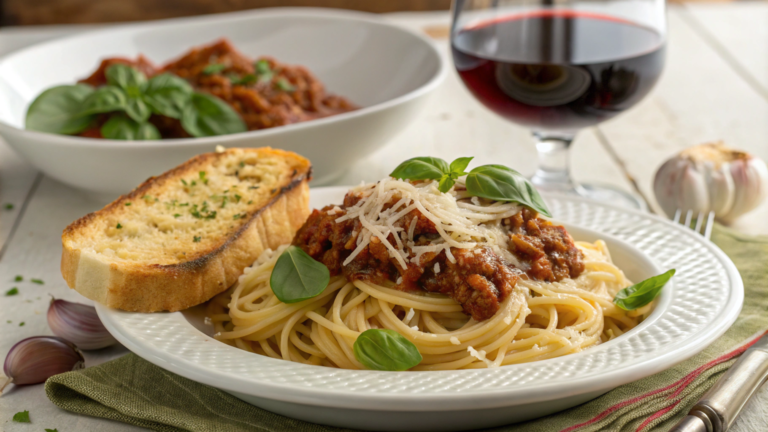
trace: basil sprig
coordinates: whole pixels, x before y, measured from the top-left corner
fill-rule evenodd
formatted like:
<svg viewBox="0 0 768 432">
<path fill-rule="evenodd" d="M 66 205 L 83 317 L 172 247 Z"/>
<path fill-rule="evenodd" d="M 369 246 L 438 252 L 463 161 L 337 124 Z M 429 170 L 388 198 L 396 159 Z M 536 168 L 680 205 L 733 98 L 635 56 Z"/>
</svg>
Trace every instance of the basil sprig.
<svg viewBox="0 0 768 432">
<path fill-rule="evenodd" d="M 390 371 L 403 371 L 411 368 L 419 364 L 423 358 L 414 344 L 396 331 L 388 329 L 369 329 L 360 334 L 353 345 L 353 351 L 356 359 L 368 369 Z"/>
<path fill-rule="evenodd" d="M 402 163 L 389 175 L 394 178 L 412 180 L 438 180 L 438 190 L 444 193 L 449 191 L 459 177 L 466 175 L 466 185 L 467 191 L 470 195 L 498 201 L 515 202 L 528 207 L 546 216 L 552 217 L 542 197 L 531 183 L 518 172 L 502 165 L 485 165 L 474 168 L 469 173 L 465 171 L 473 157 L 464 157 L 454 160 L 450 165 L 442 159 L 433 157 L 415 157 Z"/>
<path fill-rule="evenodd" d="M 43 132 L 58 134 L 77 134 L 86 129 L 93 120 L 93 115 L 80 115 L 80 108 L 84 100 L 90 96 L 94 91 L 93 87 L 83 84 L 57 86 L 47 89 L 34 100 L 27 111 L 25 122 L 27 129 Z"/>
<path fill-rule="evenodd" d="M 648 304 L 654 300 L 668 281 L 670 280 L 675 273 L 675 268 L 664 273 L 650 278 L 626 288 L 618 292 L 613 301 L 619 308 L 629 311 L 640 308 Z"/>
<path fill-rule="evenodd" d="M 107 84 L 95 89 L 87 85 L 61 86 L 47 90 L 37 97 L 29 107 L 26 118 L 26 129 L 59 134 L 77 134 L 90 127 L 98 114 L 109 114 L 109 119 L 100 127 L 102 136 L 109 139 L 134 140 L 161 139 L 160 132 L 149 121 L 152 113 L 181 120 L 184 130 L 194 137 L 228 134 L 247 131 L 247 127 L 237 112 L 222 100 L 209 94 L 195 92 L 190 84 L 180 77 L 167 73 L 161 74 L 148 79 L 141 71 L 124 64 L 112 64 L 105 71 Z"/>
<path fill-rule="evenodd" d="M 315 260 L 300 248 L 292 245 L 287 248 L 279 257 L 275 265 L 270 278 L 270 285 L 273 292 L 282 303 L 295 303 L 315 297 L 324 291 L 330 280 L 330 272 L 325 265 Z"/>
</svg>

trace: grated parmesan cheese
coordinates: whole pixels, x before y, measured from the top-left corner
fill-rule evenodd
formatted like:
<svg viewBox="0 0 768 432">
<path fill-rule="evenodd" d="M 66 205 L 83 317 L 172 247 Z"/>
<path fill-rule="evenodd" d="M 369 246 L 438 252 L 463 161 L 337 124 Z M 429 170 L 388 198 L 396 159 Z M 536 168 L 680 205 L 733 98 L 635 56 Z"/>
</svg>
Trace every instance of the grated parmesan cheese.
<svg viewBox="0 0 768 432">
<path fill-rule="evenodd" d="M 209 317 L 205 317 L 204 320 L 204 324 L 209 326 L 213 325 L 212 319 Z"/>
<path fill-rule="evenodd" d="M 483 350 L 478 351 L 473 348 L 474 347 L 468 345 L 467 350 L 471 356 L 479 360 L 484 362 L 488 367 L 495 367 L 495 365 L 491 361 L 486 358 L 486 352 Z"/>
<path fill-rule="evenodd" d="M 471 249 L 479 246 L 488 247 L 513 265 L 521 267 L 519 261 L 507 250 L 507 236 L 500 226 L 500 221 L 517 213 L 520 207 L 513 203 L 492 202 L 486 206 L 477 199 L 470 199 L 471 203 L 459 199 L 465 198 L 453 189 L 446 193 L 440 192 L 436 181 L 414 184 L 389 177 L 373 184 L 364 184 L 352 190 L 360 195 L 361 199 L 354 205 L 346 209 L 346 214 L 337 218 L 336 223 L 357 218 L 363 229 L 357 237 L 357 246 L 342 264 L 347 265 L 376 237 L 386 248 L 389 254 L 403 269 L 407 269 L 407 262 L 418 263 L 423 254 L 444 252 L 451 263 L 457 262 L 449 248 Z M 417 215 L 411 219 L 406 238 L 402 237 L 404 223 L 399 220 L 417 209 L 422 216 L 433 223 L 440 237 L 426 245 L 415 245 L 414 234 L 418 219 Z M 396 202 L 389 208 L 383 209 L 389 202 Z M 388 240 L 391 233 L 395 245 Z"/>
<path fill-rule="evenodd" d="M 438 274 L 440 271 L 440 267 L 439 263 L 436 262 L 433 269 L 435 274 Z"/>
<path fill-rule="evenodd" d="M 460 345 L 461 343 L 458 338 L 454 336 L 450 338 L 450 342 L 454 345 Z"/>
<path fill-rule="evenodd" d="M 512 322 L 512 315 L 505 317 L 503 321 L 506 325 L 510 325 Z"/>
<path fill-rule="evenodd" d="M 405 322 L 410 322 L 410 320 L 414 317 L 415 313 L 414 309 L 412 308 L 411 307 L 405 317 Z"/>
</svg>

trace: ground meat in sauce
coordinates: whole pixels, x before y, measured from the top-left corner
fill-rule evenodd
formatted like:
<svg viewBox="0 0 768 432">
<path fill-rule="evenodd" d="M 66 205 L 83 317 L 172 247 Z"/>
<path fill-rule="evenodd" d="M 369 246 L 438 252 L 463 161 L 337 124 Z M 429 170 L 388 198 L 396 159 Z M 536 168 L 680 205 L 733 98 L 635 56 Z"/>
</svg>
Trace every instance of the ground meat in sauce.
<svg viewBox="0 0 768 432">
<path fill-rule="evenodd" d="M 530 262 L 530 269 L 526 272 L 531 278 L 551 282 L 559 281 L 565 278 L 577 278 L 584 270 L 583 255 L 573 242 L 563 226 L 555 225 L 549 221 L 539 218 L 536 212 L 527 208 L 502 222 L 510 228 L 509 240 L 509 250 L 520 259 Z"/>
<path fill-rule="evenodd" d="M 209 45 L 194 48 L 180 58 L 159 68 L 140 54 L 135 60 L 124 58 L 111 58 L 103 60 L 97 70 L 89 77 L 78 81 L 96 87 L 106 84 L 105 69 L 115 63 L 127 64 L 143 72 L 149 78 L 160 73 L 169 72 L 187 80 L 195 90 L 212 94 L 222 99 L 240 114 L 249 130 L 263 129 L 330 116 L 358 109 L 356 105 L 342 97 L 326 93 L 324 86 L 310 71 L 301 66 L 293 66 L 281 63 L 270 57 L 261 57 L 255 61 L 243 55 L 225 38 Z M 179 120 L 154 114 L 149 121 L 157 127 L 163 138 L 182 138 L 190 136 L 182 127 Z M 255 62 L 263 60 L 269 64 L 272 75 L 271 79 L 259 79 L 240 84 L 233 84 L 233 77 L 238 79 L 255 74 Z M 101 139 L 100 127 L 108 117 L 95 119 L 93 126 L 78 135 Z M 213 64 L 223 64 L 226 68 L 215 73 L 204 73 L 206 67 Z M 288 91 L 282 82 L 293 88 Z"/>
<path fill-rule="evenodd" d="M 335 222 L 346 213 L 346 208 L 355 204 L 361 197 L 351 193 L 345 197 L 343 206 L 329 206 L 313 212 L 294 238 L 293 244 L 300 247 L 315 259 L 325 264 L 333 275 L 342 274 L 350 280 L 365 280 L 373 283 L 396 282 L 396 288 L 404 291 L 423 290 L 448 295 L 461 304 L 465 312 L 478 321 L 488 319 L 498 311 L 501 303 L 511 292 L 520 277 L 551 281 L 578 276 L 583 270 L 583 256 L 564 229 L 538 217 L 536 213 L 526 209 L 503 222 L 510 229 L 510 250 L 522 261 L 531 263 L 527 274 L 505 262 L 489 248 L 464 249 L 450 248 L 456 263 L 447 259 L 445 252 L 423 254 L 418 263 L 408 262 L 405 270 L 391 257 L 385 245 L 376 237 L 347 265 L 342 264 L 357 246 L 357 237 L 363 229 L 358 219 Z M 396 223 L 407 232 L 415 222 L 414 235 L 417 244 L 426 244 L 439 237 L 434 224 L 415 209 Z M 392 245 L 396 243 L 391 234 L 388 239 Z"/>
</svg>

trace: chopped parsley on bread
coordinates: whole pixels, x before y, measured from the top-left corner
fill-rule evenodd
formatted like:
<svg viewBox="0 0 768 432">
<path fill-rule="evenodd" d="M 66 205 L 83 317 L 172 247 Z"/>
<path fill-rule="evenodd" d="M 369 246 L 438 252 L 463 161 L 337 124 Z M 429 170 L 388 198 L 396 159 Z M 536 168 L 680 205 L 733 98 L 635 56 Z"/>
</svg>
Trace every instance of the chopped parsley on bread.
<svg viewBox="0 0 768 432">
<path fill-rule="evenodd" d="M 202 154 L 157 177 L 150 178 L 137 188 L 98 211 L 84 216 L 67 227 L 62 234 L 63 249 L 61 265 L 62 274 L 68 285 L 88 298 L 113 308 L 140 312 L 177 311 L 202 303 L 231 286 L 248 266 L 266 249 L 290 242 L 309 214 L 309 180 L 311 176 L 311 162 L 295 153 L 268 148 L 230 149 L 223 152 Z"/>
</svg>

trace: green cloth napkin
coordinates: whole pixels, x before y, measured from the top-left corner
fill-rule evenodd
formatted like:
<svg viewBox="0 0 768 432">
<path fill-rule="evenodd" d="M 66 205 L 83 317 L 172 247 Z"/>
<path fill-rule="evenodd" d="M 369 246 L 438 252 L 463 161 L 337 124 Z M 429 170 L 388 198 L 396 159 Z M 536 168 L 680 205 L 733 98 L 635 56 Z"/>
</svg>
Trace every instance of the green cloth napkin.
<svg viewBox="0 0 768 432">
<path fill-rule="evenodd" d="M 492 431 L 550 432 L 635 431 L 665 431 L 674 425 L 735 360 L 757 333 L 768 328 L 768 239 L 743 236 L 718 226 L 713 235 L 713 241 L 731 257 L 741 273 L 745 286 L 745 300 L 742 312 L 735 324 L 719 339 L 700 354 L 668 370 L 617 388 L 592 401 L 568 410 L 528 422 L 496 428 Z M 312 424 L 284 417 L 250 405 L 224 392 L 181 377 L 160 368 L 132 354 L 98 366 L 54 376 L 47 381 L 45 387 L 49 399 L 59 407 L 76 413 L 115 420 L 158 431 L 265 431 L 338 432 L 344 429 Z"/>
</svg>

